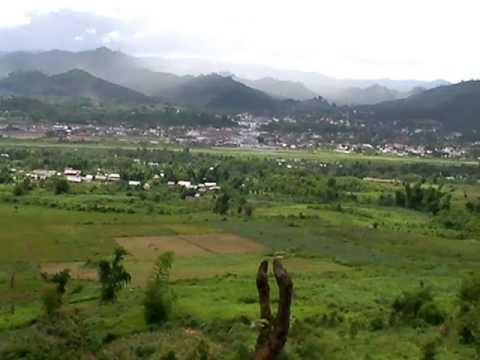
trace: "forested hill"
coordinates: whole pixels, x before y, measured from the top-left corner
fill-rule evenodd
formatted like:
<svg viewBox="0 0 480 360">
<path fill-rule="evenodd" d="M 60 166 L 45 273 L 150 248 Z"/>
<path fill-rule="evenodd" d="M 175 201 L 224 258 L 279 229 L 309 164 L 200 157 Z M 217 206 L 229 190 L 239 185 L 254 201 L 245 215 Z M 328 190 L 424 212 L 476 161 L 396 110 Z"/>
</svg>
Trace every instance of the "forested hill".
<svg viewBox="0 0 480 360">
<path fill-rule="evenodd" d="M 37 71 L 12 73 L 9 77 L 0 80 L 0 94 L 31 97 L 57 97 L 80 98 L 87 98 L 102 102 L 141 103 L 147 103 L 152 102 L 150 98 L 133 90 L 117 85 L 95 77 L 82 70 L 72 70 L 62 74 L 49 76 Z"/>
<path fill-rule="evenodd" d="M 215 74 L 200 76 L 193 78 L 186 82 L 176 87 L 172 88 L 167 92 L 157 94 L 173 102 L 199 107 L 222 111 L 237 112 L 242 112 L 246 111 L 259 113 L 266 112 L 273 112 L 278 105 L 278 101 L 265 93 L 247 86 L 234 80 L 230 77 L 226 77 Z"/>
<path fill-rule="evenodd" d="M 472 80 L 452 85 L 444 86 L 425 91 L 401 100 L 381 103 L 374 106 L 366 107 L 362 108 L 368 112 L 370 117 L 381 120 L 402 121 L 421 121 L 425 120 L 438 122 L 449 129 L 460 131 L 466 131 L 474 129 L 480 130 L 480 81 L 476 80 Z"/>
</svg>

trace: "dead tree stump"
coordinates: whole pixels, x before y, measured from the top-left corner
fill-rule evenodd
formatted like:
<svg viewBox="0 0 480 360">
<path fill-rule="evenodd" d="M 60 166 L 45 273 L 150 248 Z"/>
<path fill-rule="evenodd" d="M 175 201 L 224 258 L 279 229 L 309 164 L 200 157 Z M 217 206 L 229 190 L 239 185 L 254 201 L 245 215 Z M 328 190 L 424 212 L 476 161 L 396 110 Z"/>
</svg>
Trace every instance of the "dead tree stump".
<svg viewBox="0 0 480 360">
<path fill-rule="evenodd" d="M 290 311 L 293 289 L 293 284 L 286 270 L 279 259 L 274 259 L 273 264 L 273 270 L 279 290 L 279 300 L 277 314 L 274 319 L 271 312 L 270 297 L 270 289 L 268 279 L 268 261 L 263 261 L 258 269 L 256 282 L 258 291 L 261 320 L 261 328 L 257 340 L 254 357 L 255 360 L 274 360 L 278 358 L 287 340 L 290 322 Z"/>
</svg>

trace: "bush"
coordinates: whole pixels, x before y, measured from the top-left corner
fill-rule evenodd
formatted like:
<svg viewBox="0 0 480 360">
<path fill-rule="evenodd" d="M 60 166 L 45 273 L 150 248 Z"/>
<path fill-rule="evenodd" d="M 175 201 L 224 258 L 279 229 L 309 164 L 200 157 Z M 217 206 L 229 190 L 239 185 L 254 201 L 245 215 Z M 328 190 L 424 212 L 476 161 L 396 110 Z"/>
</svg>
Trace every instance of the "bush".
<svg viewBox="0 0 480 360">
<path fill-rule="evenodd" d="M 406 321 L 422 320 L 431 325 L 438 325 L 444 322 L 445 318 L 445 314 L 440 310 L 435 302 L 430 289 L 421 287 L 420 289 L 410 292 L 405 292 L 395 300 L 392 306 L 394 314 L 399 316 Z"/>
<path fill-rule="evenodd" d="M 175 352 L 172 350 L 168 352 L 161 357 L 161 360 L 177 360 L 177 358 Z"/>
<path fill-rule="evenodd" d="M 58 195 L 60 194 L 67 193 L 70 191 L 70 185 L 66 179 L 62 178 L 55 178 L 53 181 L 53 183 L 54 193 Z"/>
<path fill-rule="evenodd" d="M 147 324 L 159 324 L 168 320 L 171 314 L 174 300 L 174 295 L 169 285 L 169 273 L 173 263 L 174 256 L 172 252 L 167 252 L 160 255 L 157 259 L 145 292 L 144 304 L 144 317 Z"/>
<path fill-rule="evenodd" d="M 147 324 L 159 324 L 167 321 L 170 317 L 172 311 L 173 301 L 173 295 L 169 287 L 162 283 L 154 281 L 149 284 L 145 292 L 145 298 L 143 303 L 144 307 L 144 316 Z"/>
<path fill-rule="evenodd" d="M 462 282 L 460 290 L 459 295 L 460 300 L 466 302 L 480 302 L 480 277 L 475 276 L 471 276 L 464 279 Z"/>
<path fill-rule="evenodd" d="M 61 306 L 62 304 L 61 295 L 57 290 L 56 286 L 48 286 L 43 290 L 41 298 L 43 307 L 47 315 L 50 316 L 54 314 Z"/>
<path fill-rule="evenodd" d="M 207 360 L 211 357 L 209 356 L 210 348 L 208 344 L 205 340 L 201 339 L 196 348 L 193 351 L 187 358 L 189 360 Z"/>
<path fill-rule="evenodd" d="M 445 320 L 445 316 L 444 312 L 439 309 L 437 305 L 433 302 L 428 302 L 423 304 L 419 310 L 418 315 L 419 318 L 423 320 L 427 323 L 433 325 L 438 325 L 442 324 Z"/>
</svg>

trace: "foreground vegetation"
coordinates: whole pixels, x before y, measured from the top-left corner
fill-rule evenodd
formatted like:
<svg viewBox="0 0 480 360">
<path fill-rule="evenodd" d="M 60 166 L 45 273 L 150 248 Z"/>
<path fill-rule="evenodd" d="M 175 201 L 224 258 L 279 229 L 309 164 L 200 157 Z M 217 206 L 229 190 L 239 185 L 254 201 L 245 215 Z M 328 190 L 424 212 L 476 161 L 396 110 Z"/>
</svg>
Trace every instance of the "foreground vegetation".
<svg viewBox="0 0 480 360">
<path fill-rule="evenodd" d="M 436 161 L 391 161 L 381 158 L 355 156 L 271 154 L 267 156 L 216 150 L 171 151 L 162 149 L 105 147 L 30 147 L 4 145 L 0 152 L 9 155 L 0 162 L 0 358 L 68 359 L 96 357 L 102 359 L 247 359 L 254 345 L 260 324 L 254 274 L 261 260 L 281 255 L 294 283 L 291 328 L 283 359 L 470 359 L 478 357 L 480 309 L 479 261 L 480 257 L 479 164 Z M 122 182 L 65 183 L 60 176 L 40 181 L 29 180 L 26 173 L 39 168 L 61 171 L 69 166 L 94 174 L 100 169 L 121 174 Z M 186 188 L 168 186 L 166 182 L 184 180 L 196 184 L 206 181 L 219 183 L 222 191 L 199 194 Z M 120 245 L 129 253 L 116 258 L 111 256 Z M 128 187 L 128 180 L 141 181 L 142 187 Z M 118 284 L 112 281 L 114 273 L 123 274 Z"/>
</svg>

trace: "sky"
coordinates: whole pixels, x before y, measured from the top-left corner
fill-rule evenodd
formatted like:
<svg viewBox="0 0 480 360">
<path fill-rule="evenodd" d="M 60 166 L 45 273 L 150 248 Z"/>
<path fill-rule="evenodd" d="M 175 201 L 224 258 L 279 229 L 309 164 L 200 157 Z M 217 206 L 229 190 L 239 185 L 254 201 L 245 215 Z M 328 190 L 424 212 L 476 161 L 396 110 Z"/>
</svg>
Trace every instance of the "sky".
<svg viewBox="0 0 480 360">
<path fill-rule="evenodd" d="M 105 46 L 139 56 L 150 55 L 197 58 L 226 62 L 264 65 L 292 70 L 313 71 L 340 78 L 382 78 L 459 81 L 480 78 L 480 48 L 478 44 L 480 2 L 476 0 L 361 0 L 241 0 L 138 0 L 132 1 L 108 0 L 16 0 L 3 3 L 0 13 L 0 51 L 65 49 L 70 50 L 83 50 L 100 46 Z"/>
</svg>

